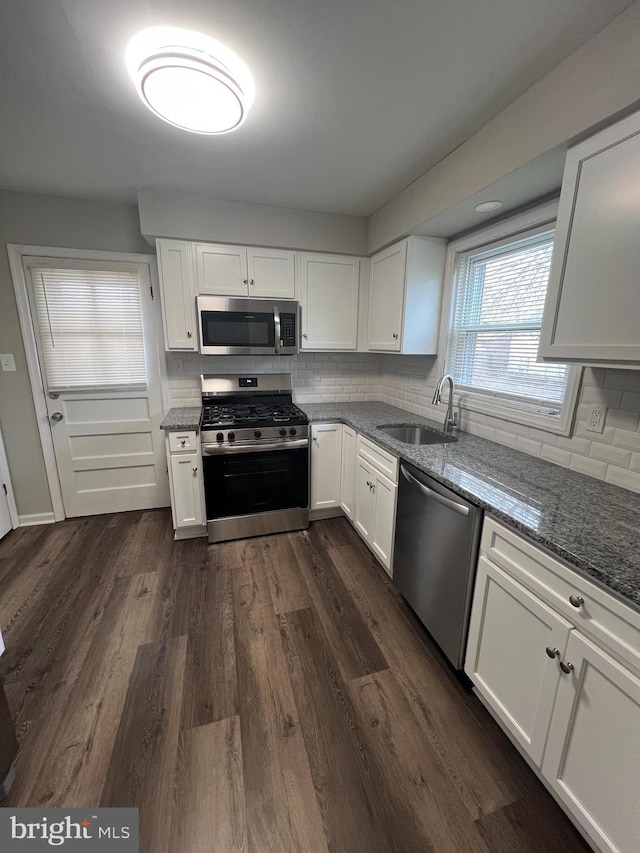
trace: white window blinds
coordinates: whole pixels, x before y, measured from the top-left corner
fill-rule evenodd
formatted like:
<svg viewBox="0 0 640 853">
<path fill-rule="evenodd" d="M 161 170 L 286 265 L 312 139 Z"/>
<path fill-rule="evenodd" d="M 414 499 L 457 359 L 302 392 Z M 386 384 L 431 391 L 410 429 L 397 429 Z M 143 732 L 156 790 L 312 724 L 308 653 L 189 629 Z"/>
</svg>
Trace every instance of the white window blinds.
<svg viewBox="0 0 640 853">
<path fill-rule="evenodd" d="M 462 253 L 457 258 L 454 273 L 454 305 L 447 359 L 448 368 L 460 388 L 548 409 L 550 414 L 557 414 L 565 395 L 568 371 L 567 366 L 536 363 L 540 328 L 550 268 L 553 243 L 553 231 L 548 231 L 504 243 L 496 247 Z"/>
<path fill-rule="evenodd" d="M 138 276 L 134 271 L 63 268 L 29 266 L 36 315 L 48 390 L 110 389 L 116 387 L 142 388 L 146 386 L 146 370 Z"/>
</svg>

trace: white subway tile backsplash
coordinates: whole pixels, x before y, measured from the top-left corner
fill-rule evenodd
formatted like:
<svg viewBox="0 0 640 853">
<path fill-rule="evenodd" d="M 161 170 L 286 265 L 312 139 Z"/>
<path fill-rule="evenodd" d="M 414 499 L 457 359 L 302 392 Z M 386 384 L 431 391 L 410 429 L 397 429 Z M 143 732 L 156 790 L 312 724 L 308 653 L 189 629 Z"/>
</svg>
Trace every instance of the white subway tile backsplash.
<svg viewBox="0 0 640 853">
<path fill-rule="evenodd" d="M 640 474 L 629 470 L 610 465 L 607 470 L 606 477 L 606 481 L 618 486 L 640 493 Z"/>
<path fill-rule="evenodd" d="M 546 460 L 564 467 L 569 467 L 571 460 L 571 453 L 553 446 L 547 445 L 546 444 L 542 446 L 541 457 Z"/>
<path fill-rule="evenodd" d="M 577 471 L 600 479 L 604 479 L 607 469 L 607 465 L 603 462 L 598 461 L 573 453 L 571 455 L 570 468 Z"/>
<path fill-rule="evenodd" d="M 432 406 L 431 401 L 437 380 L 444 371 L 442 363 L 425 356 L 404 356 L 362 353 L 302 353 L 297 357 L 265 358 L 203 357 L 196 353 L 167 354 L 171 406 L 197 406 L 200 402 L 200 373 L 291 372 L 295 401 L 302 403 L 344 401 L 381 400 L 442 424 L 445 408 Z M 558 436 L 548 432 L 469 410 L 458 410 L 461 429 L 561 465 L 635 491 L 640 491 L 640 371 L 586 368 L 583 373 L 582 385 L 573 434 L 569 436 Z M 600 434 L 586 431 L 586 422 L 593 404 L 603 404 L 608 408 L 604 432 Z"/>
<path fill-rule="evenodd" d="M 604 462 L 610 464 L 625 468 L 629 467 L 631 459 L 631 451 L 607 445 L 593 442 L 590 451 L 590 457 Z"/>
</svg>

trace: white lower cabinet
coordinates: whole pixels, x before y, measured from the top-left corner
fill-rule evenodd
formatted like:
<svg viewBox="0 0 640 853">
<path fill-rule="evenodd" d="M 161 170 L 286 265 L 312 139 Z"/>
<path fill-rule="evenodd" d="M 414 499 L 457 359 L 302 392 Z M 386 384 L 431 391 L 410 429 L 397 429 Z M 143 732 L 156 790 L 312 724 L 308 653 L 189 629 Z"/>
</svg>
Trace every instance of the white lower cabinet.
<svg viewBox="0 0 640 853">
<path fill-rule="evenodd" d="M 478 564 L 473 612 L 467 650 L 466 671 L 504 726 L 538 766 L 541 762 L 547 736 L 559 674 L 557 657 L 564 654 L 572 625 L 485 557 L 481 557 Z"/>
<path fill-rule="evenodd" d="M 347 517 L 351 520 L 353 520 L 355 509 L 355 475 L 356 453 L 356 434 L 353 429 L 343 424 L 342 433 L 342 444 L 340 490 L 340 506 Z"/>
<path fill-rule="evenodd" d="M 571 633 L 565 656 L 566 663 L 574 668 L 560 679 L 542 770 L 543 775 L 579 823 L 585 827 L 600 849 L 625 853 L 640 850 L 640 679 L 577 631 Z"/>
<path fill-rule="evenodd" d="M 484 524 L 472 610 L 465 669 L 484 701 L 524 753 L 540 770 L 541 776 L 597 849 L 614 853 L 636 853 L 640 829 L 640 614 L 512 531 L 488 518 Z"/>
<path fill-rule="evenodd" d="M 167 455 L 171 497 L 172 516 L 174 529 L 203 527 L 206 523 L 204 503 L 204 494 L 201 457 L 198 448 L 198 436 L 193 430 L 178 434 L 171 432 L 167 433 Z"/>
<path fill-rule="evenodd" d="M 311 487 L 310 510 L 340 508 L 342 432 L 342 423 L 318 423 L 311 425 Z"/>
<path fill-rule="evenodd" d="M 355 487 L 355 510 L 354 523 L 357 531 L 369 546 L 388 573 L 392 576 L 392 562 L 397 496 L 397 484 L 383 473 L 359 452 L 356 458 Z M 375 448 L 373 444 L 367 442 L 367 446 Z"/>
</svg>

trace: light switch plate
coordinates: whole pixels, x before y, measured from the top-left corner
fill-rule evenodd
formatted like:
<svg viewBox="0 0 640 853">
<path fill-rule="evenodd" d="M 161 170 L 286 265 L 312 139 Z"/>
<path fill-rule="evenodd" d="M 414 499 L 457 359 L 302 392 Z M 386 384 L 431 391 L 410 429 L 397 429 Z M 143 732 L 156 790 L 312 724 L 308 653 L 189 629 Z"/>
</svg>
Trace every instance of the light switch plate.
<svg viewBox="0 0 640 853">
<path fill-rule="evenodd" d="M 7 372 L 15 372 L 16 370 L 15 362 L 13 354 L 0 354 L 0 364 L 2 371 Z"/>
</svg>

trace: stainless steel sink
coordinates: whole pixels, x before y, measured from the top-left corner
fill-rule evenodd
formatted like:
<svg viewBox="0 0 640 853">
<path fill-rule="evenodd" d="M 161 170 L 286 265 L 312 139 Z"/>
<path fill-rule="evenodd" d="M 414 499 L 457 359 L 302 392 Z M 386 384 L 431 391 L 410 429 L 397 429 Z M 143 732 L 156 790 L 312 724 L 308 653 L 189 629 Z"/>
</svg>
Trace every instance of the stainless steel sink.
<svg viewBox="0 0 640 853">
<path fill-rule="evenodd" d="M 390 437 L 405 443 L 415 445 L 424 445 L 449 443 L 457 441 L 457 437 L 419 425 L 390 425 L 377 428 Z"/>
</svg>

